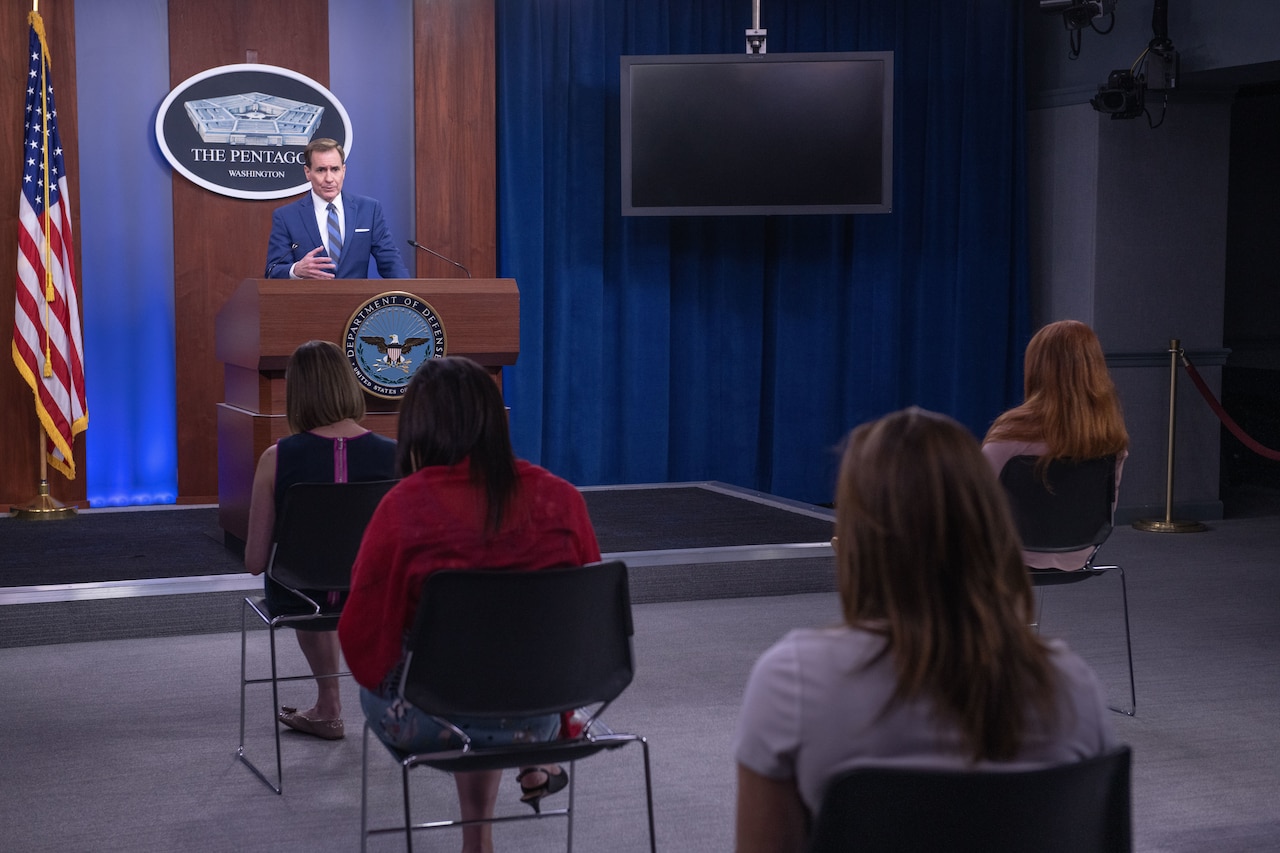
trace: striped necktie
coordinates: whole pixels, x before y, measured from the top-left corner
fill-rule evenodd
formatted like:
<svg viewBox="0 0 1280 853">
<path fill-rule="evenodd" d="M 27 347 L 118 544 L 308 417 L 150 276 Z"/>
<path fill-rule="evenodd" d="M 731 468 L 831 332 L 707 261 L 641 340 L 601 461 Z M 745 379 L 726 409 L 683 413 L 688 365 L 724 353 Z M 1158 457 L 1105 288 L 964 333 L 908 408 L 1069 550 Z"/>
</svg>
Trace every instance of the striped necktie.
<svg viewBox="0 0 1280 853">
<path fill-rule="evenodd" d="M 332 202 L 327 205 L 328 212 L 327 221 L 327 228 L 329 239 L 329 255 L 336 265 L 339 261 L 341 255 L 343 244 L 336 208 Z"/>
</svg>

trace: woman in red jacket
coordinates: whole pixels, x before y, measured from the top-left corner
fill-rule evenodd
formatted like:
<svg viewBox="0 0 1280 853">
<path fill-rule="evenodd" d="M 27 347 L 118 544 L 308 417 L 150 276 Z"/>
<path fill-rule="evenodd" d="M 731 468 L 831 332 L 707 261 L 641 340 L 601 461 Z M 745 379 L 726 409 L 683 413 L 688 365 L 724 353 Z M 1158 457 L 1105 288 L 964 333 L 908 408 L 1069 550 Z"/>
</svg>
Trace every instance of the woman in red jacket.
<svg viewBox="0 0 1280 853">
<path fill-rule="evenodd" d="M 430 717 L 397 697 L 406 634 L 411 629 L 425 577 L 439 570 L 500 569 L 527 571 L 599 562 L 600 552 L 583 498 L 574 486 L 543 469 L 513 456 L 502 398 L 495 382 L 481 366 L 465 358 L 451 357 L 426 361 L 412 379 L 401 404 L 397 464 L 403 479 L 382 501 L 369 524 L 353 572 L 351 592 L 338 627 L 343 653 L 358 684 L 365 714 L 377 736 L 395 750 L 417 752 L 453 748 L 456 737 Z M 559 715 L 515 720 L 451 720 L 477 742 L 490 744 L 552 739 L 559 734 Z M 463 819 L 492 817 L 501 775 L 499 771 L 455 774 Z M 558 767 L 522 769 L 519 777 L 524 801 L 538 810 L 541 798 L 566 786 L 568 772 Z M 490 825 L 464 827 L 464 851 L 491 851 Z"/>
</svg>

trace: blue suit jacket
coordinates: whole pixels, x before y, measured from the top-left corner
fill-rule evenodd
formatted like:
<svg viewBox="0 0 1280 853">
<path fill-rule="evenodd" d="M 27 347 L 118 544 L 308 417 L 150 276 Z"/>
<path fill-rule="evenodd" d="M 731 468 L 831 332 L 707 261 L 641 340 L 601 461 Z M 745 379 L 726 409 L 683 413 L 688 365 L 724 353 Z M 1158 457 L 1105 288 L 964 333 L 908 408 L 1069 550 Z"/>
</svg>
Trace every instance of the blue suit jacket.
<svg viewBox="0 0 1280 853">
<path fill-rule="evenodd" d="M 344 245 L 335 274 L 335 278 L 367 278 L 370 255 L 375 259 L 379 275 L 383 278 L 410 278 L 409 273 L 387 226 L 379 201 L 343 192 L 342 196 L 344 216 Z M 276 209 L 273 213 L 265 273 L 267 278 L 288 278 L 292 264 L 323 243 L 317 225 L 311 193 L 309 192 L 299 200 Z"/>
</svg>

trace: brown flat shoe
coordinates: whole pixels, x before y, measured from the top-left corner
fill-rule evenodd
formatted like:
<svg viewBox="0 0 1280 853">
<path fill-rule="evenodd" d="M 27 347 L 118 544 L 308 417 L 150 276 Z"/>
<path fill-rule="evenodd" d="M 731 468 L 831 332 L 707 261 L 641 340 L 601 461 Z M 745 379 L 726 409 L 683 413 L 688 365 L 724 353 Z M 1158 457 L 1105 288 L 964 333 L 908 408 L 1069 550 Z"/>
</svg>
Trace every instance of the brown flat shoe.
<svg viewBox="0 0 1280 853">
<path fill-rule="evenodd" d="M 331 740 L 343 739 L 345 736 L 343 719 L 323 720 L 317 720 L 306 717 L 299 713 L 295 707 L 282 706 L 281 711 L 278 715 L 278 720 L 290 728 L 322 739 Z"/>
</svg>

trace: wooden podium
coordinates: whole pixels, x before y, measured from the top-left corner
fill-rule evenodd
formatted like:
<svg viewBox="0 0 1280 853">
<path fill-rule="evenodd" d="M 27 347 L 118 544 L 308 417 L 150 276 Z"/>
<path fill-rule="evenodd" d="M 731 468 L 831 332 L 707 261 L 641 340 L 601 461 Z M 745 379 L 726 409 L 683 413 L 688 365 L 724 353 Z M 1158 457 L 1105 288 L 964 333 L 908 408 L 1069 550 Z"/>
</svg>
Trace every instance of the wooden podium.
<svg viewBox="0 0 1280 853">
<path fill-rule="evenodd" d="M 428 303 L 444 329 L 446 355 L 464 355 L 487 367 L 500 383 L 502 366 L 516 363 L 519 349 L 519 292 L 514 279 L 471 279 L 331 280 L 245 279 L 224 305 L 215 318 L 215 354 L 224 367 L 224 402 L 217 404 L 219 523 L 225 533 L 243 543 L 246 537 L 252 482 L 258 459 L 266 448 L 289 433 L 286 416 L 284 372 L 290 355 L 299 344 L 315 339 L 342 343 L 350 317 L 376 296 L 393 291 L 407 292 Z M 398 400 L 367 395 L 366 428 L 393 438 L 397 435 Z"/>
</svg>

